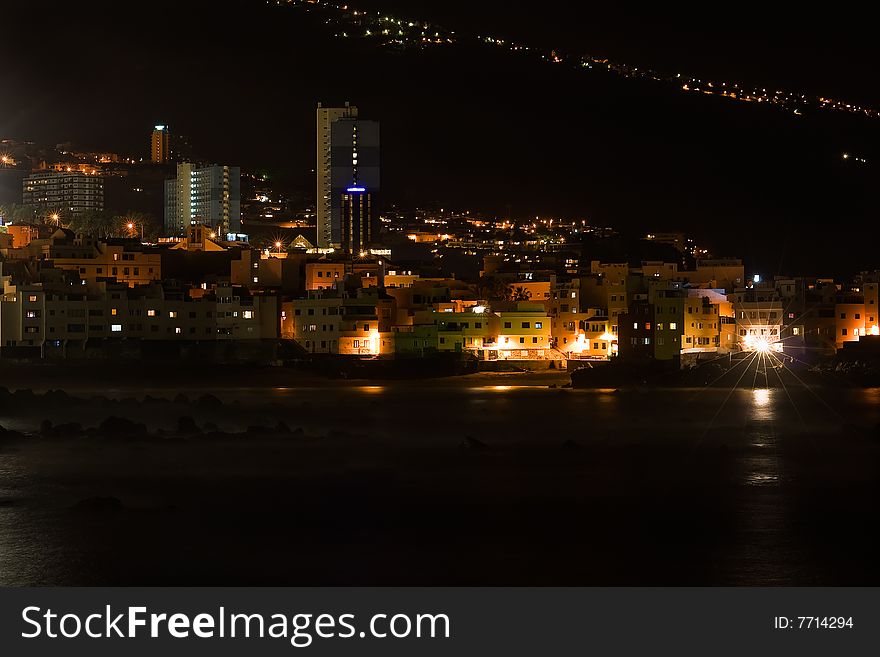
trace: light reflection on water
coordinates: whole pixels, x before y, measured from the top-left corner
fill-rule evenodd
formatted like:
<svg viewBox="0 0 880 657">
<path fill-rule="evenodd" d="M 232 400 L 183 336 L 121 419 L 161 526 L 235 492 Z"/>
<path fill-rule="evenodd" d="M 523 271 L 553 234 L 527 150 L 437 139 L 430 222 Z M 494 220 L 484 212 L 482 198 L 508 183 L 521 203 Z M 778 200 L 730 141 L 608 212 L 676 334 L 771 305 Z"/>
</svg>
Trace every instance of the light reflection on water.
<svg viewBox="0 0 880 657">
<path fill-rule="evenodd" d="M 493 446 L 526 441 L 559 447 L 568 439 L 587 446 L 592 441 L 643 447 L 667 443 L 675 448 L 697 442 L 710 418 L 721 408 L 714 426 L 723 432 L 723 438 L 704 440 L 700 449 L 717 450 L 723 440 L 736 461 L 731 476 L 745 500 L 759 499 L 760 507 L 744 503 L 734 509 L 746 537 L 779 535 L 790 519 L 791 503 L 780 456 L 780 435 L 788 431 L 793 441 L 803 438 L 795 406 L 805 415 L 810 430 L 836 436 L 840 422 L 805 389 L 791 391 L 793 400 L 781 388 L 740 389 L 722 407 L 729 390 L 702 390 L 695 400 L 693 389 L 584 390 L 508 385 L 428 386 L 397 382 L 388 384 L 297 387 L 265 389 L 253 388 L 140 392 L 172 399 L 179 391 L 193 399 L 206 392 L 241 404 L 193 415 L 200 424 L 209 419 L 225 429 L 256 424 L 255 415 L 268 425 L 282 419 L 292 427 L 306 427 L 306 434 L 318 436 L 331 429 L 343 429 L 373 437 L 458 448 L 464 435 L 472 435 Z M 65 539 L 42 504 L 55 501 L 49 493 L 41 496 L 39 474 L 26 470 L 16 455 L 0 446 L 0 584 L 54 583 L 78 577 L 78 572 L 55 574 L 70 566 Z M 866 425 L 878 413 L 880 390 L 826 391 L 833 406 L 849 405 L 848 419 Z M 12 430 L 38 426 L 43 415 L 27 418 L 3 415 L 0 424 Z M 162 415 L 161 421 L 172 423 L 188 411 L 184 405 L 158 414 L 153 406 L 145 405 L 143 414 Z M 112 412 L 101 406 L 83 423 L 89 427 Z M 80 418 L 50 417 L 57 422 Z"/>
</svg>

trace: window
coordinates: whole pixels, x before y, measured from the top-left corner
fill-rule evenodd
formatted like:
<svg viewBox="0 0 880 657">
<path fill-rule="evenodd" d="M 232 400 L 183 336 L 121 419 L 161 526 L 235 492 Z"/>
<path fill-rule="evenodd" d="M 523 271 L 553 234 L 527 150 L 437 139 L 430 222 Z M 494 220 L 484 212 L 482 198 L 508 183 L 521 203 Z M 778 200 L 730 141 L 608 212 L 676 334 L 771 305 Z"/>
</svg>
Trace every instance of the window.
<svg viewBox="0 0 880 657">
<path fill-rule="evenodd" d="M 178 312 L 176 311 L 169 311 L 169 318 L 177 318 L 178 316 Z"/>
<path fill-rule="evenodd" d="M 675 322 L 671 322 L 669 325 L 670 330 L 676 330 L 677 328 L 677 323 Z"/>
<path fill-rule="evenodd" d="M 525 343 L 525 339 L 524 337 L 520 337 L 519 340 L 520 343 L 523 344 Z"/>
<path fill-rule="evenodd" d="M 251 310 L 245 310 L 247 311 L 243 311 L 243 317 L 246 319 L 253 319 L 255 313 Z"/>
<path fill-rule="evenodd" d="M 506 329 L 510 329 L 512 325 L 511 326 L 511 322 L 505 322 L 504 324 L 504 328 Z"/>
<path fill-rule="evenodd" d="M 543 323 L 541 322 L 536 322 L 535 324 L 535 328 L 538 329 L 542 329 L 543 327 Z"/>
<path fill-rule="evenodd" d="M 181 327 L 175 327 L 175 334 L 181 334 L 182 332 L 182 331 Z"/>
<path fill-rule="evenodd" d="M 116 308 L 112 308 L 114 309 L 111 309 L 111 314 L 112 316 L 116 316 L 118 313 L 117 309 Z"/>
<path fill-rule="evenodd" d="M 37 300 L 37 295 L 29 295 L 28 300 L 30 302 L 36 302 Z"/>
<path fill-rule="evenodd" d="M 154 309 L 148 309 L 147 314 L 148 317 L 155 317 L 156 315 L 156 310 Z"/>
<path fill-rule="evenodd" d="M 529 329 L 530 327 L 530 322 L 522 322 L 522 325 L 521 325 L 523 329 Z"/>
<path fill-rule="evenodd" d="M 122 330 L 122 325 L 117 324 L 113 324 L 112 326 L 111 324 L 111 331 L 114 332 L 121 332 Z"/>
<path fill-rule="evenodd" d="M 639 326 L 638 322 L 634 322 L 633 325 L 633 329 L 637 330 L 639 327 Z"/>
</svg>

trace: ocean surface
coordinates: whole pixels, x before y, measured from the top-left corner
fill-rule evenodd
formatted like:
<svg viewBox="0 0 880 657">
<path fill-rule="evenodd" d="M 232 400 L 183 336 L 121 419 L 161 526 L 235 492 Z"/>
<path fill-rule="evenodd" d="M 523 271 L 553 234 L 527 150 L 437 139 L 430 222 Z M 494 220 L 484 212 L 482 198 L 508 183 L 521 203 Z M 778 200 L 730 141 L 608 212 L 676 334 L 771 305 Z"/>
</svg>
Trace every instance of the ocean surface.
<svg viewBox="0 0 880 657">
<path fill-rule="evenodd" d="M 364 385 L 349 382 L 283 387 L 120 389 L 83 386 L 64 404 L 37 403 L 33 408 L 0 407 L 0 427 L 35 433 L 44 419 L 93 427 L 112 414 L 146 424 L 151 436 L 0 439 L 0 585 L 439 585 L 448 584 L 553 585 L 856 585 L 879 584 L 877 511 L 880 500 L 880 390 L 821 388 L 803 386 L 688 389 L 578 390 L 517 384 L 517 378 L 492 378 Z M 206 432 L 193 435 L 178 418 L 187 417 Z M 193 403 L 205 393 L 213 393 L 222 403 Z"/>
</svg>

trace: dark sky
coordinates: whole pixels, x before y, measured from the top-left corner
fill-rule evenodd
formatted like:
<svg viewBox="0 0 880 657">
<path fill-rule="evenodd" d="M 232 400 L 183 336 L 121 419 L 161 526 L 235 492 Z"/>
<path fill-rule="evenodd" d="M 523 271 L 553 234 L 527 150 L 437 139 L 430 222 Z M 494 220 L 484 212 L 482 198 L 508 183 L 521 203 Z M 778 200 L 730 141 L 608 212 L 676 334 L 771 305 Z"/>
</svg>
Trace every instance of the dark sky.
<svg viewBox="0 0 880 657">
<path fill-rule="evenodd" d="M 844 116 L 795 118 L 782 112 L 678 93 L 639 82 L 584 75 L 489 52 L 463 49 L 392 55 L 336 41 L 297 11 L 278 9 L 258 0 L 84 3 L 4 1 L 0 13 L 3 55 L 0 71 L 0 136 L 144 153 L 152 124 L 168 123 L 211 159 L 269 170 L 300 186 L 312 185 L 314 103 L 351 100 L 383 125 L 383 195 L 386 202 L 421 203 L 432 201 L 515 215 L 555 213 L 586 218 L 636 233 L 677 228 L 689 230 L 723 253 L 743 253 L 763 266 L 806 272 L 824 259 L 857 267 L 878 267 L 870 242 L 878 237 L 873 189 L 880 122 Z M 495 34 L 668 70 L 775 85 L 880 106 L 875 74 L 879 54 L 866 17 L 844 7 L 738 3 L 691 5 L 537 2 L 524 9 L 499 1 L 419 0 L 352 0 L 354 6 L 396 10 L 404 17 L 433 20 L 462 32 Z M 841 161 L 844 150 L 865 156 L 869 164 L 855 167 Z"/>
</svg>

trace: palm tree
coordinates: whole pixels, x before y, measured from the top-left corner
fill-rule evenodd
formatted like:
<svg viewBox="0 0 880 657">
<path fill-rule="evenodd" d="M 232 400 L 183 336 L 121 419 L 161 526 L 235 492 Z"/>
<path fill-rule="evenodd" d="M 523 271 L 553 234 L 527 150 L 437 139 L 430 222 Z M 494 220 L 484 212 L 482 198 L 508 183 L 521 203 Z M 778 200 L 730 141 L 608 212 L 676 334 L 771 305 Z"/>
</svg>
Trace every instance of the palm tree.
<svg viewBox="0 0 880 657">
<path fill-rule="evenodd" d="M 509 299 L 511 301 L 527 301 L 531 299 L 531 292 L 528 290 L 518 285 L 512 292 Z"/>
<path fill-rule="evenodd" d="M 484 276 L 479 280 L 478 287 L 481 298 L 499 300 L 509 300 L 513 293 L 512 286 L 505 280 L 492 276 Z"/>
</svg>

